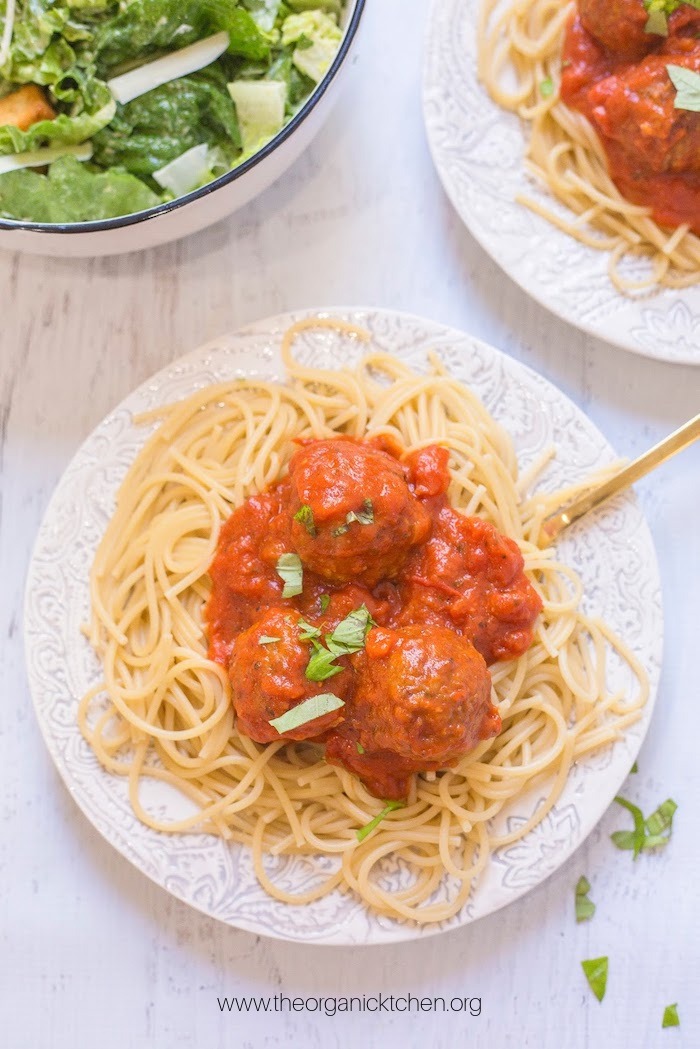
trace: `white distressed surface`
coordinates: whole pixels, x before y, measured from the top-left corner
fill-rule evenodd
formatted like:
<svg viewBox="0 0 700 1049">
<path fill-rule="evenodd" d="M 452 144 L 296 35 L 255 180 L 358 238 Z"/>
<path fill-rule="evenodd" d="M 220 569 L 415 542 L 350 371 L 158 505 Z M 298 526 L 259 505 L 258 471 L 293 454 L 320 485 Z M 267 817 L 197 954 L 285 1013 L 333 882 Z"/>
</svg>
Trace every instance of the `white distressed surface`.
<svg viewBox="0 0 700 1049">
<path fill-rule="evenodd" d="M 187 241 L 140 256 L 83 263 L 0 256 L 3 325 L 0 337 L 0 581 L 0 664 L 4 676 L 0 714 L 0 1031 L 8 1049 L 141 1049 L 261 1049 L 265 1047 L 492 1049 L 695 1049 L 700 1043 L 700 895 L 697 889 L 700 775 L 696 741 L 700 488 L 700 447 L 688 451 L 638 487 L 658 546 L 666 604 L 667 646 L 658 710 L 627 794 L 648 810 L 669 794 L 680 802 L 673 842 L 663 856 L 644 856 L 635 864 L 608 841 L 610 831 L 626 824 L 622 810 L 611 811 L 575 858 L 537 892 L 470 928 L 420 943 L 358 951 L 301 947 L 262 940 L 201 917 L 154 887 L 105 845 L 67 796 L 44 749 L 29 704 L 18 625 L 30 545 L 53 485 L 83 437 L 135 384 L 187 349 L 250 320 L 298 306 L 364 303 L 405 308 L 472 331 L 541 371 L 583 407 L 623 455 L 634 455 L 699 410 L 700 370 L 637 358 L 584 336 L 552 317 L 509 283 L 463 230 L 443 195 L 429 161 L 420 115 L 420 64 L 425 5 L 421 0 L 379 0 L 371 5 L 360 50 L 361 72 L 312 149 L 276 187 L 233 219 Z M 221 1015 L 215 998 L 225 995 L 370 995 L 378 993 L 482 997 L 482 1016 L 371 1013 L 329 1017 L 304 1013 Z M 602 1005 L 591 998 L 578 962 L 602 954 L 610 955 L 608 993 Z M 577 927 L 572 916 L 573 885 L 585 871 L 599 910 L 591 923 Z M 678 1000 L 682 1028 L 661 1031 L 663 1006 Z"/>
</svg>

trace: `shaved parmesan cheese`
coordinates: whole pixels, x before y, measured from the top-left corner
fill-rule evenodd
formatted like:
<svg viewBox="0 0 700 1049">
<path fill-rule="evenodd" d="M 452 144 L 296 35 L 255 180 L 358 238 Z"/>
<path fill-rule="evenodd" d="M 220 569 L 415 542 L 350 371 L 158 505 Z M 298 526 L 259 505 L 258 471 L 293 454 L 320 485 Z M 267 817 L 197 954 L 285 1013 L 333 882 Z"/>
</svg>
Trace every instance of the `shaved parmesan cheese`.
<svg viewBox="0 0 700 1049">
<path fill-rule="evenodd" d="M 12 43 L 16 10 L 16 0 L 7 0 L 2 38 L 0 42 L 0 66 L 4 65 L 8 58 L 10 53 Z"/>
<path fill-rule="evenodd" d="M 197 188 L 207 177 L 211 167 L 208 144 L 204 143 L 191 148 L 161 169 L 153 173 L 153 178 L 165 189 L 170 191 L 174 197 L 182 196 Z"/>
<path fill-rule="evenodd" d="M 216 60 L 228 49 L 230 41 L 228 32 L 220 32 L 182 49 L 116 77 L 107 82 L 113 96 L 118 103 L 125 104 L 158 87 L 204 68 Z"/>
<path fill-rule="evenodd" d="M 46 166 L 63 156 L 71 156 L 82 162 L 88 161 L 93 156 L 93 148 L 90 142 L 75 146 L 66 146 L 47 148 L 23 153 L 4 155 L 0 156 L 0 175 L 16 170 Z"/>
</svg>

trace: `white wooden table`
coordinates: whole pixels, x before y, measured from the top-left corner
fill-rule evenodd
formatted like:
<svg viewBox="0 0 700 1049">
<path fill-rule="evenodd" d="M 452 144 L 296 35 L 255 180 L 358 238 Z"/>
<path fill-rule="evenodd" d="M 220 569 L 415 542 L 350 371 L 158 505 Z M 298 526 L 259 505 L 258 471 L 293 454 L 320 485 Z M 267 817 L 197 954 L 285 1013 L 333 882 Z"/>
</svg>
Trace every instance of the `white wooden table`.
<svg viewBox="0 0 700 1049">
<path fill-rule="evenodd" d="M 446 201 L 430 162 L 420 114 L 420 72 L 426 0 L 379 0 L 370 4 L 356 78 L 313 148 L 280 183 L 234 218 L 187 241 L 146 254 L 101 261 L 67 262 L 0 255 L 0 467 L 2 482 L 0 568 L 0 815 L 0 1041 L 10 1049 L 181 1049 L 266 1046 L 467 1049 L 660 1049 L 700 1046 L 700 954 L 698 710 L 700 447 L 690 450 L 638 487 L 659 549 L 668 637 L 658 710 L 627 792 L 648 811 L 669 795 L 680 803 L 672 844 L 662 854 L 633 860 L 610 845 L 609 833 L 626 822 L 617 806 L 567 865 L 532 895 L 471 927 L 420 943 L 358 951 L 290 946 L 229 929 L 186 908 L 148 881 L 106 845 L 76 809 L 52 767 L 35 723 L 24 675 L 20 625 L 23 584 L 32 541 L 53 486 L 80 442 L 111 407 L 152 372 L 206 339 L 266 315 L 296 307 L 373 304 L 413 311 L 470 330 L 542 372 L 584 408 L 623 455 L 634 455 L 699 410 L 700 369 L 656 363 L 613 349 L 567 327 L 529 300 L 502 275 L 465 232 Z M 379 994 L 482 998 L 482 1014 L 220 1014 L 216 997 L 238 995 L 338 996 Z M 600 1005 L 585 986 L 579 960 L 605 954 L 611 958 L 607 997 Z M 573 885 L 585 871 L 598 909 L 593 922 L 578 927 L 573 920 Z M 682 1028 L 661 1031 L 663 1007 L 678 1001 Z"/>
</svg>

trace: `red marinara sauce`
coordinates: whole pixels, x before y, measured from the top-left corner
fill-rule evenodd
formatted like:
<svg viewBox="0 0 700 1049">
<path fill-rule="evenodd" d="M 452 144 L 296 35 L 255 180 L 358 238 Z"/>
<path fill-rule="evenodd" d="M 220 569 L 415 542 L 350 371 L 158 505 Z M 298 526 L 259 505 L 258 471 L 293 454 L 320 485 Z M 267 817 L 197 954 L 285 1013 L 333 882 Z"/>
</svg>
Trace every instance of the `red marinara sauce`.
<svg viewBox="0 0 700 1049">
<path fill-rule="evenodd" d="M 561 97 L 566 104 L 585 115 L 596 130 L 606 153 L 611 177 L 623 195 L 633 203 L 651 208 L 654 219 L 666 228 L 687 224 L 700 235 L 700 113 L 675 108 L 676 90 L 666 69 L 670 63 L 700 73 L 700 12 L 684 4 L 668 17 L 668 37 L 645 32 L 648 16 L 642 0 L 581 0 L 567 27 L 562 58 Z"/>
<path fill-rule="evenodd" d="M 327 760 L 356 774 L 378 798 L 405 798 L 413 773 L 450 767 L 478 743 L 500 732 L 500 717 L 491 702 L 490 663 L 519 657 L 529 647 L 542 602 L 523 572 L 523 560 L 516 544 L 482 519 L 460 515 L 448 503 L 448 452 L 434 445 L 407 456 L 390 438 L 361 439 L 339 438 L 302 442 L 290 462 L 288 476 L 240 506 L 224 525 L 210 571 L 214 588 L 205 610 L 211 658 L 227 668 L 239 729 L 261 744 L 282 737 L 324 744 Z M 373 621 L 359 650 L 335 657 L 332 677 L 311 681 L 308 661 L 340 623 L 364 605 Z M 269 723 L 312 697 L 331 691 L 344 705 L 282 733 Z M 284 598 L 277 560 L 287 554 L 297 554 L 303 567 L 303 590 L 298 596 Z"/>
</svg>

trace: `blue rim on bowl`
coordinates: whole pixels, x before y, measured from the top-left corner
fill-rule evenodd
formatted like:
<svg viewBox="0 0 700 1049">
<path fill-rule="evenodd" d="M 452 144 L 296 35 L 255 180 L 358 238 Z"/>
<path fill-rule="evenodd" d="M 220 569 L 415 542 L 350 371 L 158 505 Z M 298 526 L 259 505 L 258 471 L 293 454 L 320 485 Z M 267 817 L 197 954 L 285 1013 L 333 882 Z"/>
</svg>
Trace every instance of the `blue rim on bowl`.
<svg viewBox="0 0 700 1049">
<path fill-rule="evenodd" d="M 0 231 L 71 234 L 109 230 L 138 224 L 176 210 L 195 200 L 203 198 L 221 187 L 232 183 L 262 162 L 282 143 L 288 139 L 312 111 L 325 93 L 337 74 L 345 59 L 356 36 L 367 0 L 355 0 L 354 7 L 346 26 L 342 41 L 329 70 L 303 105 L 285 126 L 253 156 L 235 168 L 202 187 L 185 195 L 143 211 L 110 219 L 70 223 L 46 223 L 16 220 L 0 219 Z"/>
</svg>

